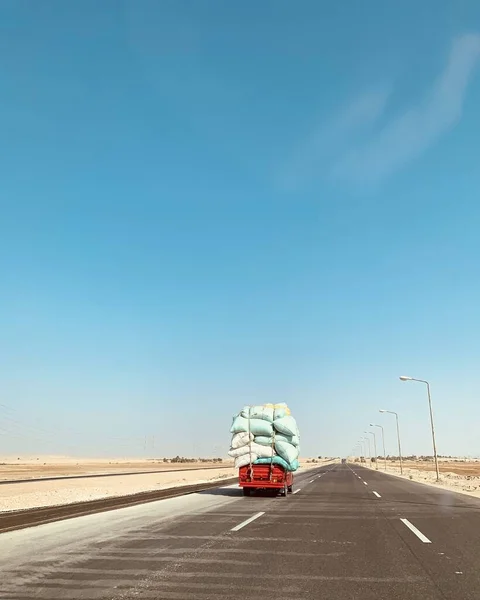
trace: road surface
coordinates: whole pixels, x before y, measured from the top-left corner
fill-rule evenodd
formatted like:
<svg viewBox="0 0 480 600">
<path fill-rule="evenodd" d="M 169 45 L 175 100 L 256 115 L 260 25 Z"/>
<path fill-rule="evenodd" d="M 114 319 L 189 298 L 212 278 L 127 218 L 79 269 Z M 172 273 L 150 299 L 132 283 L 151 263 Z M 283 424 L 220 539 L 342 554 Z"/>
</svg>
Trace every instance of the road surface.
<svg viewBox="0 0 480 600">
<path fill-rule="evenodd" d="M 397 478 L 359 466 L 334 464 L 296 476 L 295 494 L 287 498 L 257 497 L 243 498 L 236 487 L 225 487 L 196 494 L 50 524 L 0 535 L 0 598 L 12 600 L 96 599 L 259 600 L 289 599 L 296 600 L 478 600 L 480 596 L 480 500 Z"/>
</svg>

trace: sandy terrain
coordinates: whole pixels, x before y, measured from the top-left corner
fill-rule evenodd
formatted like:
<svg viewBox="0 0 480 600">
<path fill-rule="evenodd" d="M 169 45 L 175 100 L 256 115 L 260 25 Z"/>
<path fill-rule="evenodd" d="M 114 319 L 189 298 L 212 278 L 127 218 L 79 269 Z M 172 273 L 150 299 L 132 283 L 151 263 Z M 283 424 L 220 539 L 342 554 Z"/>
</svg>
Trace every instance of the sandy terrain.
<svg viewBox="0 0 480 600">
<path fill-rule="evenodd" d="M 480 476 L 480 462 L 448 461 L 441 461 L 439 464 L 439 472 L 445 474 L 452 473 L 465 476 Z M 431 472 L 429 471 L 435 472 L 435 463 L 416 462 L 408 461 L 403 464 L 410 469 Z M 394 466 L 398 466 L 398 463 L 390 463 Z M 381 462 L 379 462 L 379 469 L 381 465 Z"/>
<path fill-rule="evenodd" d="M 0 481 L 8 480 L 29 479 L 45 477 L 53 477 L 115 473 L 145 472 L 178 470 L 182 469 L 232 467 L 234 462 L 226 459 L 220 463 L 215 462 L 175 463 L 165 463 L 160 459 L 126 459 L 122 460 L 118 459 L 86 459 L 55 457 L 49 457 L 12 459 L 12 457 L 0 457 Z"/>
<path fill-rule="evenodd" d="M 211 481 L 220 481 L 238 475 L 232 464 L 227 468 L 214 468 L 212 463 L 190 463 L 186 464 L 154 463 L 142 461 L 107 461 L 99 459 L 93 462 L 77 463 L 78 459 L 65 459 L 60 463 L 53 461 L 46 465 L 49 470 L 44 470 L 32 462 L 12 466 L 12 471 L 7 479 L 14 473 L 13 467 L 17 467 L 17 479 L 45 476 L 74 475 L 89 473 L 119 473 L 113 477 L 92 477 L 16 483 L 5 483 L 0 485 L 0 511 L 18 510 L 44 506 L 51 506 L 111 497 L 128 495 L 137 493 Z M 120 472 L 141 470 L 142 463 L 144 469 L 157 470 L 167 467 L 165 472 L 127 475 Z M 191 468 L 200 465 L 206 468 L 181 472 L 172 472 L 179 468 Z M 302 468 L 314 468 L 326 463 L 312 464 L 301 461 Z M 12 465 L 0 465 L 1 471 Z M 76 471 L 73 467 L 80 467 Z"/>
<path fill-rule="evenodd" d="M 480 462 L 467 462 L 443 461 L 439 463 L 440 481 L 436 481 L 435 463 L 415 462 L 408 461 L 403 463 L 403 475 L 400 475 L 400 468 L 398 463 L 387 463 L 387 472 L 396 476 L 448 490 L 471 495 L 476 497 L 480 497 Z M 383 462 L 379 460 L 378 469 L 383 471 Z"/>
<path fill-rule="evenodd" d="M 148 473 L 137 475 L 122 475 L 106 478 L 99 478 L 95 477 L 53 481 L 38 481 L 30 483 L 22 483 L 4 484 L 0 486 L 0 511 L 16 510 L 44 506 L 50 506 L 132 494 L 145 491 L 157 490 L 191 484 L 224 479 L 235 476 L 237 471 L 232 467 L 228 469 L 212 469 L 200 471 L 186 471 L 182 473 Z"/>
</svg>

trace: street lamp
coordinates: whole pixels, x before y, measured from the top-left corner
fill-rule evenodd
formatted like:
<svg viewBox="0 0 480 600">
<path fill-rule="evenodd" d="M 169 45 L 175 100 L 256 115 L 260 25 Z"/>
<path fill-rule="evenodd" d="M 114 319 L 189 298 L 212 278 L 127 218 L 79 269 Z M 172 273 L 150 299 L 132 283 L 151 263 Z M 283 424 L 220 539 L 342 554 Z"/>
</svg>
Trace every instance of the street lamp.
<svg viewBox="0 0 480 600">
<path fill-rule="evenodd" d="M 368 444 L 368 450 L 370 466 L 371 466 L 371 451 L 370 442 L 370 438 L 366 437 L 363 437 L 363 438 Z M 365 432 L 363 433 L 367 433 L 369 432 Z"/>
<path fill-rule="evenodd" d="M 387 468 L 386 463 L 385 442 L 384 435 L 384 430 L 383 426 L 371 423 L 370 426 L 374 426 L 380 428 L 382 432 L 382 443 L 383 447 L 384 465 L 384 469 L 386 472 Z"/>
<path fill-rule="evenodd" d="M 358 452 L 359 456 L 359 461 L 360 463 L 360 459 L 361 451 L 362 453 L 361 447 L 359 443 L 358 443 L 353 447 L 352 452 L 354 456 L 356 456 L 355 453 Z"/>
<path fill-rule="evenodd" d="M 375 465 L 376 470 L 378 470 L 377 453 L 376 440 L 376 436 L 374 432 L 369 432 L 365 431 L 365 433 L 367 433 L 373 436 L 374 444 Z"/>
<path fill-rule="evenodd" d="M 362 437 L 358 442 L 360 445 L 362 455 L 364 458 L 366 464 L 366 445 Z"/>
<path fill-rule="evenodd" d="M 359 456 L 359 462 L 361 465 L 361 458 L 364 454 L 363 449 L 363 447 L 361 443 L 358 443 L 357 447 Z"/>
<path fill-rule="evenodd" d="M 388 410 L 383 409 L 379 409 L 380 414 L 381 413 L 387 413 L 395 415 L 396 419 L 397 437 L 398 445 L 398 449 L 400 464 L 400 469 L 402 475 L 403 473 L 402 457 L 401 450 L 400 436 L 399 429 L 399 422 L 398 415 L 396 412 Z"/>
<path fill-rule="evenodd" d="M 439 470 L 437 453 L 436 446 L 434 424 L 432 406 L 431 401 L 430 386 L 428 381 L 414 378 L 406 376 L 400 376 L 400 381 L 413 381 L 420 382 L 426 384 L 428 397 L 429 407 L 431 426 L 433 446 L 434 455 L 436 471 L 436 478 L 439 482 Z"/>
</svg>

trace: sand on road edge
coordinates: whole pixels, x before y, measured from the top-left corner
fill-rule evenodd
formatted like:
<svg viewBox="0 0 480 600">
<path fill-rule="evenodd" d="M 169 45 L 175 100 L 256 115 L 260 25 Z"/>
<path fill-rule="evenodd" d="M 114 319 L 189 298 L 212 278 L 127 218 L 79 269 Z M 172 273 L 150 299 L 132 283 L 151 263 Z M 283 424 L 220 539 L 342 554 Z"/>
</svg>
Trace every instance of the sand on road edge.
<svg viewBox="0 0 480 600">
<path fill-rule="evenodd" d="M 35 481 L 6 484 L 0 485 L 0 512 L 19 510 L 68 504 L 106 498 L 130 495 L 142 492 L 159 490 L 187 485 L 217 481 L 221 484 L 222 480 L 237 476 L 238 472 L 233 466 L 229 468 L 208 468 L 200 470 L 177 472 L 147 473 L 131 475 L 119 474 L 108 478 L 102 477 L 77 478 L 62 480 Z M 312 464 L 303 462 L 299 472 L 305 471 L 312 468 L 319 468 L 327 462 Z"/>
<path fill-rule="evenodd" d="M 21 483 L 3 484 L 0 488 L 0 512 L 68 504 L 106 498 L 123 496 L 198 483 L 217 481 L 235 476 L 237 472 L 233 467 L 228 469 L 209 469 L 171 473 L 167 472 L 157 473 L 144 473 L 136 475 L 124 475 L 120 474 L 107 478 L 102 477 L 78 478 L 63 480 L 38 481 Z"/>
<path fill-rule="evenodd" d="M 403 467 L 403 476 L 400 472 L 400 467 L 391 465 L 387 465 L 387 471 L 384 471 L 383 465 L 379 460 L 379 467 L 378 472 L 389 474 L 400 478 L 429 486 L 480 498 L 480 476 L 468 475 L 461 475 L 457 473 L 446 471 L 440 472 L 440 479 L 438 483 L 436 480 L 436 472 L 430 468 L 424 469 L 417 465 L 413 468 L 406 466 Z M 375 470 L 375 467 L 365 467 L 369 469 Z M 445 469 L 445 464 L 442 468 Z"/>
</svg>

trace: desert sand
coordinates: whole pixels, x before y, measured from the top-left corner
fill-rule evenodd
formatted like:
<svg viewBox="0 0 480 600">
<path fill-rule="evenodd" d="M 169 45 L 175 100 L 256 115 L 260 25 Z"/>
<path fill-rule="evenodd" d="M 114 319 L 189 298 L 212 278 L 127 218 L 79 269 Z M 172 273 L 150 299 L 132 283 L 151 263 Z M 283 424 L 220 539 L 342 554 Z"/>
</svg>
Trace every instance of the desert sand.
<svg viewBox="0 0 480 600">
<path fill-rule="evenodd" d="M 0 459 L 0 479 L 7 480 L 83 475 L 88 474 L 93 477 L 76 477 L 65 479 L 11 483 L 1 483 L 0 488 L 0 512 L 66 504 L 111 497 L 115 497 L 191 484 L 223 480 L 237 475 L 237 470 L 227 460 L 220 468 L 217 463 L 168 463 L 140 460 L 124 460 L 86 459 L 85 461 L 64 457 L 60 460 L 56 457 L 41 457 L 41 460 L 33 459 L 15 459 L 13 463 Z M 301 460 L 301 468 L 314 468 L 326 463 L 311 464 Z M 125 472 L 138 471 L 146 470 L 146 472 L 127 476 Z M 106 473 L 115 473 L 113 477 L 94 477 Z M 202 467 L 199 471 L 187 469 Z"/>
<path fill-rule="evenodd" d="M 80 478 L 65 480 L 38 481 L 25 483 L 1 484 L 0 489 L 0 512 L 73 503 L 103 498 L 120 496 L 196 483 L 225 479 L 234 476 L 236 472 L 233 467 L 226 469 L 212 469 L 196 471 L 188 471 L 172 473 L 148 473 L 136 475 L 125 475 L 121 474 L 106 478 L 102 477 Z"/>
<path fill-rule="evenodd" d="M 220 462 L 165 463 L 162 459 L 120 459 L 90 458 L 86 459 L 78 458 L 50 456 L 42 456 L 40 457 L 0 457 L 0 482 L 5 480 L 32 479 L 44 477 L 57 477 L 117 473 L 164 471 L 199 468 L 204 469 L 210 468 L 233 467 L 233 461 L 227 459 Z"/>
</svg>

